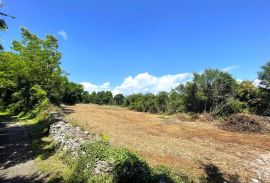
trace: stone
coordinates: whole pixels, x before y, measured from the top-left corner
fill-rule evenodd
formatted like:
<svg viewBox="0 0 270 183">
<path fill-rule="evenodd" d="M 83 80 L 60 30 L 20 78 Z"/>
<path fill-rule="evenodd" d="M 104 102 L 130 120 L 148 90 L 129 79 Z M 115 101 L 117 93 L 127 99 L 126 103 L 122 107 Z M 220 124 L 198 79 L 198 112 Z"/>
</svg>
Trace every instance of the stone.
<svg viewBox="0 0 270 183">
<path fill-rule="evenodd" d="M 105 161 L 97 161 L 94 167 L 94 174 L 98 175 L 101 174 L 107 174 L 112 172 L 114 167 L 113 164 Z"/>
<path fill-rule="evenodd" d="M 82 131 L 79 127 L 75 127 L 68 123 L 66 119 L 59 113 L 55 112 L 51 112 L 49 116 L 49 120 L 51 124 L 50 126 L 49 133 L 54 139 L 58 144 L 57 146 L 59 150 L 70 150 L 73 157 L 78 156 L 78 151 L 82 143 L 89 141 L 90 142 L 96 141 L 98 138 L 98 136 L 91 134 L 90 133 L 86 131 Z"/>
</svg>

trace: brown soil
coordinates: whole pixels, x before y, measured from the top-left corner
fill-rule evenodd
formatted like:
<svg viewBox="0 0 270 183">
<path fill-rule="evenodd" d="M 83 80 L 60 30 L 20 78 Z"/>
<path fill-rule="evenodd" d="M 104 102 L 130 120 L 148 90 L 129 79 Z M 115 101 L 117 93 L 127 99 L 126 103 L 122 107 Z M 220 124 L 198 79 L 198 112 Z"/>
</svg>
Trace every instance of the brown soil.
<svg viewBox="0 0 270 183">
<path fill-rule="evenodd" d="M 219 128 L 216 122 L 211 123 L 201 122 L 186 122 L 180 121 L 174 116 L 166 116 L 135 112 L 124 108 L 87 105 L 82 104 L 74 106 L 64 106 L 64 111 L 68 114 L 68 118 L 72 121 L 77 123 L 81 126 L 90 130 L 96 133 L 106 133 L 110 138 L 111 143 L 115 146 L 124 147 L 140 155 L 153 165 L 161 164 L 170 166 L 198 179 L 206 170 L 203 165 L 214 165 L 220 169 L 223 174 L 227 177 L 233 176 L 234 178 L 239 176 L 239 181 L 244 182 L 249 182 L 253 179 L 270 181 L 270 177 L 263 177 L 258 175 L 258 171 L 262 174 L 259 167 L 262 167 L 261 171 L 270 170 L 263 166 L 269 166 L 270 158 L 270 136 L 266 135 L 241 133 L 226 131 Z M 262 155 L 264 158 L 264 164 L 255 163 Z"/>
</svg>

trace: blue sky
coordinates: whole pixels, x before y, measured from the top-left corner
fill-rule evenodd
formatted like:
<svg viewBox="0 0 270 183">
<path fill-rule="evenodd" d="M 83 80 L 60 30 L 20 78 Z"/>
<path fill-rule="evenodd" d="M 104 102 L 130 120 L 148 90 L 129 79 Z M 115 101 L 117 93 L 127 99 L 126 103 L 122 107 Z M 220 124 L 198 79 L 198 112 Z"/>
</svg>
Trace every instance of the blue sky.
<svg viewBox="0 0 270 183">
<path fill-rule="evenodd" d="M 8 5 L 2 10 L 17 17 L 15 20 L 7 20 L 9 27 L 8 31 L 0 34 L 5 46 L 9 47 L 11 40 L 20 38 L 19 27 L 23 26 L 42 37 L 47 34 L 53 34 L 59 39 L 60 49 L 63 55 L 62 66 L 70 75 L 71 80 L 79 83 L 84 82 L 88 90 L 110 89 L 125 93 L 140 92 L 155 92 L 161 90 L 161 88 L 168 89 L 179 83 L 189 79 L 192 72 L 199 72 L 206 68 L 215 68 L 222 69 L 226 68 L 238 79 L 245 79 L 254 80 L 261 66 L 270 59 L 270 0 L 264 0 L 180 0 L 112 0 L 83 0 L 72 1 L 62 0 L 53 1 L 49 0 L 44 1 L 28 0 L 8 0 L 2 1 Z"/>
</svg>

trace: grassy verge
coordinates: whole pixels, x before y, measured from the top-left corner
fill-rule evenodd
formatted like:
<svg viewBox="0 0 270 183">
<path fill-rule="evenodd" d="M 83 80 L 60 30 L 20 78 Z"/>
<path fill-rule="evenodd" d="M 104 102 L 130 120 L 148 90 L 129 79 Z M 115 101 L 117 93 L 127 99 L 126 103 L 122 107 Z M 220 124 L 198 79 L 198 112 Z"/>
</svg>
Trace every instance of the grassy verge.
<svg viewBox="0 0 270 183">
<path fill-rule="evenodd" d="M 48 137 L 49 123 L 46 119 L 47 115 L 46 112 L 42 111 L 34 118 L 30 119 L 23 117 L 18 118 L 21 124 L 25 127 L 28 132 L 31 142 L 31 147 L 33 151 L 35 157 L 35 161 L 39 169 L 43 172 L 48 175 L 50 182 L 68 182 L 69 177 L 72 173 L 70 167 L 61 160 L 61 154 L 56 151 L 56 145 L 52 138 Z"/>
<path fill-rule="evenodd" d="M 79 153 L 79 158 L 73 161 L 67 153 L 64 157 L 63 160 L 72 167 L 72 176 L 70 176 L 70 182 L 83 182 L 87 183 L 98 182 L 104 182 L 108 183 L 112 182 L 119 183 L 156 183 L 160 182 L 173 183 L 187 183 L 192 182 L 189 178 L 179 173 L 176 173 L 165 167 L 164 166 L 150 167 L 147 162 L 142 159 L 135 154 L 128 151 L 128 150 L 121 148 L 114 148 L 109 145 L 109 143 L 103 140 L 92 143 L 84 143 Z M 95 175 L 96 169 L 96 161 L 107 162 L 113 166 L 112 172 L 106 173 L 102 173 L 98 175 Z"/>
</svg>

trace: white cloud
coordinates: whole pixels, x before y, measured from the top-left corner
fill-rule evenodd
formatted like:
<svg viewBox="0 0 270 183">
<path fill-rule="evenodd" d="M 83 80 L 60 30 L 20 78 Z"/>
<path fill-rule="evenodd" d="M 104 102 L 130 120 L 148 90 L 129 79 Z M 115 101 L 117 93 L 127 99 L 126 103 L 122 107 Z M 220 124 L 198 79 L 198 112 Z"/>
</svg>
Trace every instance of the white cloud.
<svg viewBox="0 0 270 183">
<path fill-rule="evenodd" d="M 260 87 L 258 86 L 262 87 L 261 82 L 261 80 L 257 79 L 256 78 L 253 82 L 253 83 L 256 87 Z"/>
<path fill-rule="evenodd" d="M 239 68 L 241 66 L 237 65 L 231 65 L 233 66 L 228 66 L 228 67 L 221 69 L 225 72 L 230 72 L 234 70 Z"/>
<path fill-rule="evenodd" d="M 93 92 L 104 91 L 111 90 L 110 87 L 110 82 L 106 82 L 101 85 L 97 85 L 87 82 L 82 82 L 81 84 L 83 85 L 85 90 L 91 93 Z"/>
<path fill-rule="evenodd" d="M 183 83 L 192 78 L 192 74 L 188 73 L 184 73 L 173 75 L 166 75 L 159 77 L 151 75 L 148 73 L 143 73 L 139 74 L 134 77 L 130 76 L 124 79 L 124 81 L 120 85 L 113 88 L 110 87 L 110 83 L 108 82 L 101 85 L 95 85 L 88 82 L 86 82 L 80 83 L 86 88 L 84 89 L 90 92 L 95 91 L 110 90 L 112 91 L 114 95 L 119 93 L 123 93 L 125 95 L 129 95 L 135 93 L 155 93 L 155 94 L 161 91 L 169 91 L 177 86 L 182 83 Z"/>
<path fill-rule="evenodd" d="M 58 34 L 65 40 L 69 39 L 68 38 L 68 35 L 67 34 L 64 30 L 60 30 L 59 32 L 58 30 Z"/>
</svg>

